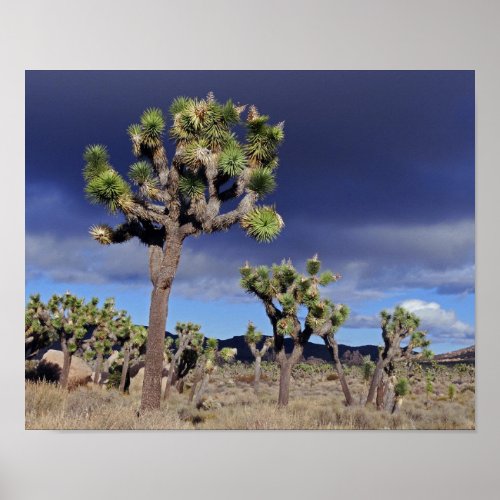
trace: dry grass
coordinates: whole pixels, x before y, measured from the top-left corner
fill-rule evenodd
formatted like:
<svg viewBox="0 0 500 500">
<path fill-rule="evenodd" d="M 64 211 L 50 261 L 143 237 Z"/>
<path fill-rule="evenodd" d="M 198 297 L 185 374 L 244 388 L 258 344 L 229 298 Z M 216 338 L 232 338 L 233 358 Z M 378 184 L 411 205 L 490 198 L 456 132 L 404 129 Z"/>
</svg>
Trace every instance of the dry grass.
<svg viewBox="0 0 500 500">
<path fill-rule="evenodd" d="M 400 413 L 393 415 L 360 405 L 348 408 L 343 403 L 343 396 L 338 382 L 326 372 L 297 374 L 292 382 L 289 406 L 283 410 L 276 407 L 278 388 L 275 370 L 265 372 L 257 396 L 252 387 L 252 367 L 240 366 L 221 369 L 210 383 L 203 409 L 197 410 L 188 403 L 188 390 L 183 394 L 174 393 L 160 411 L 138 417 L 139 395 L 122 395 L 118 391 L 89 385 L 67 392 L 54 385 L 43 382 L 26 382 L 26 429 L 33 429 L 474 429 L 474 380 L 470 379 L 457 384 L 457 392 L 452 402 L 447 398 L 447 388 L 454 374 L 444 373 L 434 383 L 434 392 L 427 399 L 424 380 L 412 380 L 412 394 L 406 398 Z M 356 370 L 352 370 L 348 378 L 355 400 L 361 403 L 366 396 L 367 387 Z"/>
</svg>

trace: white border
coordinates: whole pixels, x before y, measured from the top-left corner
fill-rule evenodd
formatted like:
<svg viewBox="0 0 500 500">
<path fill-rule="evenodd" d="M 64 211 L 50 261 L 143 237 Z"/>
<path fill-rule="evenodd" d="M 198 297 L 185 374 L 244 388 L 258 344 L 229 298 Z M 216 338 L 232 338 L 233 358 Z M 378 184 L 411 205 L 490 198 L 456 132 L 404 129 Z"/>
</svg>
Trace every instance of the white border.
<svg viewBox="0 0 500 500">
<path fill-rule="evenodd" d="M 496 309 L 499 278 L 498 209 L 497 201 L 500 74 L 498 64 L 500 3 L 492 1 L 310 0 L 301 2 L 272 0 L 112 1 L 11 0 L 3 2 L 0 31 L 2 65 L 0 137 L 2 141 L 3 192 L 1 199 L 3 218 L 1 292 L 2 343 L 0 369 L 0 498 L 7 500 L 117 498 L 125 500 L 150 497 L 222 499 L 227 498 L 309 498 L 436 499 L 497 498 L 497 479 L 500 468 L 498 365 L 499 337 Z M 312 432 L 308 431 L 254 432 L 219 431 L 203 432 L 66 432 L 24 431 L 21 337 L 24 302 L 24 71 L 28 69 L 475 69 L 477 89 L 477 367 L 477 431 L 473 432 Z"/>
</svg>

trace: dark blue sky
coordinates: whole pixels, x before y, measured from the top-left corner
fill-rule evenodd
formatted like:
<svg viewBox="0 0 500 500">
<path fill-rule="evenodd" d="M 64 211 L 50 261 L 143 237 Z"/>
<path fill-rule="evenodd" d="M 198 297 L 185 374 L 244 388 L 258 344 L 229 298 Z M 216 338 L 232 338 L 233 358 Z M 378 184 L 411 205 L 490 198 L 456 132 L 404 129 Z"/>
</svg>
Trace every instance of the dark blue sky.
<svg viewBox="0 0 500 500">
<path fill-rule="evenodd" d="M 90 224 L 110 220 L 101 207 L 90 206 L 83 194 L 82 153 L 86 144 L 99 142 L 108 145 L 113 166 L 124 173 L 133 160 L 126 130 L 149 105 L 166 110 L 177 95 L 204 96 L 212 89 L 220 101 L 229 98 L 244 104 L 254 104 L 274 122 L 285 120 L 286 139 L 279 153 L 278 188 L 265 202 L 275 203 L 287 225 L 280 238 L 270 245 L 258 245 L 237 228 L 225 233 L 188 241 L 174 289 L 169 328 L 178 320 L 194 318 L 205 326 L 206 333 L 222 337 L 241 334 L 248 319 L 255 319 L 265 331 L 269 329 L 258 305 L 242 295 L 237 286 L 238 266 L 247 259 L 254 263 L 271 263 L 289 256 L 298 265 L 317 251 L 326 265 L 344 276 L 342 281 L 331 286 L 331 298 L 349 304 L 354 312 L 348 328 L 342 329 L 341 340 L 351 344 L 379 341 L 374 315 L 381 309 L 403 302 L 423 317 L 436 343 L 435 351 L 473 343 L 474 327 L 474 73 L 470 71 L 150 71 L 31 71 L 26 73 L 26 188 L 27 294 L 39 289 L 45 295 L 68 288 L 84 295 L 116 296 L 120 305 L 129 309 L 137 321 L 147 321 L 148 285 L 145 250 L 133 243 L 110 249 L 97 247 L 86 235 Z"/>
</svg>

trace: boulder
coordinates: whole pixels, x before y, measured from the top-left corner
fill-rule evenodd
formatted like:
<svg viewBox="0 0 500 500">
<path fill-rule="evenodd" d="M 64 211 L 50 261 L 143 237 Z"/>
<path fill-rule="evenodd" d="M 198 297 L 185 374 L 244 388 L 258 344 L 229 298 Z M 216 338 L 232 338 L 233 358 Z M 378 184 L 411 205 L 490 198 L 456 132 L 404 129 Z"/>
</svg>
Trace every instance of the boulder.
<svg viewBox="0 0 500 500">
<path fill-rule="evenodd" d="M 133 377 L 131 376 L 129 388 L 129 394 L 135 394 L 139 395 L 142 393 L 142 389 L 144 378 L 144 373 L 145 369 L 143 365 L 138 370 Z M 162 376 L 162 395 L 164 391 L 166 386 L 168 370 L 164 368 Z"/>
<path fill-rule="evenodd" d="M 50 376 L 45 376 L 49 380 L 59 380 L 63 365 L 64 356 L 62 351 L 50 349 L 44 354 L 38 366 L 38 371 L 41 375 L 50 373 Z M 72 359 L 69 374 L 68 387 L 74 387 L 86 384 L 91 381 L 92 370 L 86 362 L 80 358 L 73 356 Z"/>
</svg>

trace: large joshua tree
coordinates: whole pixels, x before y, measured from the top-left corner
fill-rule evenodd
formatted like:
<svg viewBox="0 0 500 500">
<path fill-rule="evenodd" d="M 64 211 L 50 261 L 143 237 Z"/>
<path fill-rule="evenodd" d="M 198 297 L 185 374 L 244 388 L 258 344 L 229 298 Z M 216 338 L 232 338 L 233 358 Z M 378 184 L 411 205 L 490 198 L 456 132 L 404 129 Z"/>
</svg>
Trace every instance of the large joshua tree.
<svg viewBox="0 0 500 500">
<path fill-rule="evenodd" d="M 260 349 L 256 346 L 262 341 L 263 336 L 262 332 L 258 331 L 253 323 L 249 322 L 245 336 L 245 340 L 251 352 L 255 359 L 254 368 L 254 389 L 256 393 L 258 393 L 261 374 L 261 362 L 263 357 L 267 352 L 273 343 L 273 338 L 268 338 L 266 339 Z"/>
<path fill-rule="evenodd" d="M 110 164 L 106 148 L 101 145 L 88 146 L 84 152 L 86 192 L 91 201 L 106 206 L 111 213 L 122 212 L 125 221 L 112 229 L 109 225 L 94 225 L 89 232 L 101 244 L 121 243 L 135 237 L 149 247 L 149 274 L 153 286 L 151 299 L 144 379 L 141 406 L 142 411 L 159 408 L 161 397 L 161 382 L 165 331 L 169 296 L 179 263 L 184 240 L 190 236 L 227 230 L 237 223 L 255 240 L 267 242 L 276 237 L 283 226 L 283 221 L 273 207 L 258 204 L 261 199 L 275 188 L 275 170 L 278 164 L 277 149 L 284 137 L 283 124 L 268 125 L 268 116 L 260 115 L 252 105 L 244 123 L 239 119 L 246 106 L 236 106 L 230 100 L 221 105 L 211 93 L 204 99 L 182 97 L 175 99 L 170 108 L 172 120 L 169 132 L 175 148 L 172 161 L 168 161 L 164 138 L 166 121 L 161 109 L 149 108 L 142 115 L 139 122 L 130 126 L 128 132 L 137 161 L 129 167 L 129 183 Z M 232 210 L 222 211 L 224 202 L 237 200 Z M 238 138 L 238 125 L 242 125 L 247 132 L 243 141 Z"/>
<path fill-rule="evenodd" d="M 377 408 L 381 409 L 392 404 L 387 400 L 392 398 L 396 382 L 395 371 L 397 363 L 407 362 L 424 357 L 431 357 L 432 353 L 428 348 L 430 343 L 426 336 L 426 332 L 418 330 L 420 319 L 414 314 L 398 305 L 392 314 L 386 311 L 381 311 L 381 325 L 384 344 L 379 353 L 379 358 L 377 362 L 371 382 L 366 402 L 367 405 L 373 403 L 376 395 Z M 404 347 L 402 343 L 408 344 Z"/>
<path fill-rule="evenodd" d="M 299 362 L 302 357 L 305 345 L 313 334 L 321 336 L 327 344 L 334 341 L 334 333 L 347 317 L 348 309 L 344 306 L 336 306 L 329 300 L 321 297 L 319 288 L 337 280 L 340 276 L 328 271 L 319 274 L 322 264 L 316 256 L 306 262 L 307 274 L 300 274 L 289 261 L 284 261 L 279 265 L 273 265 L 271 269 L 266 266 L 251 267 L 248 263 L 240 269 L 241 275 L 241 286 L 262 301 L 273 329 L 274 349 L 280 369 L 280 382 L 278 404 L 281 407 L 288 405 L 291 373 L 293 366 Z M 286 336 L 291 336 L 293 343 L 293 349 L 289 357 L 285 352 L 284 340 Z M 304 327 L 300 323 L 299 316 L 303 313 L 305 317 Z M 332 349 L 332 354 L 338 356 L 338 350 Z M 341 367 L 340 362 L 335 364 L 336 368 Z"/>
</svg>

